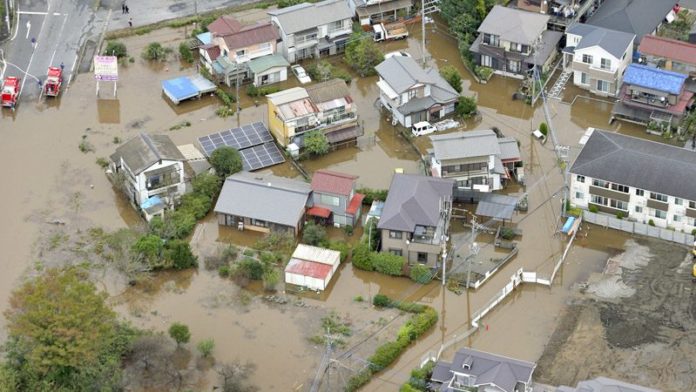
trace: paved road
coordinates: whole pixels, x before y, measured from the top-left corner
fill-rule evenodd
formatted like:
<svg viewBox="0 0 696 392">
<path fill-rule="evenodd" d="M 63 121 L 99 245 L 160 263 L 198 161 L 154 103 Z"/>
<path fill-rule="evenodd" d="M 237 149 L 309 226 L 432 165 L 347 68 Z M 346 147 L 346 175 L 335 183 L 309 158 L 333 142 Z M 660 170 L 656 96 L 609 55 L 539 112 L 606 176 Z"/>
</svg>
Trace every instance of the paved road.
<svg viewBox="0 0 696 392">
<path fill-rule="evenodd" d="M 47 68 L 52 65 L 57 66 L 64 64 L 64 79 L 68 81 L 74 71 L 81 44 L 86 37 L 94 33 L 94 16 L 93 1 L 83 0 L 24 0 L 18 2 L 18 22 L 13 30 L 9 41 L 2 46 L 3 55 L 0 72 L 0 76 L 19 76 L 23 79 L 20 100 L 37 98 L 41 91 L 38 81 L 45 81 Z"/>
<path fill-rule="evenodd" d="M 208 11 L 252 2 L 255 0 L 127 0 L 126 3 L 129 7 L 129 15 L 123 15 L 121 9 L 122 0 L 102 0 L 102 7 L 106 6 L 114 9 L 109 26 L 109 30 L 124 28 L 128 27 L 128 20 L 132 19 L 133 26 L 136 27 L 161 21 Z"/>
</svg>

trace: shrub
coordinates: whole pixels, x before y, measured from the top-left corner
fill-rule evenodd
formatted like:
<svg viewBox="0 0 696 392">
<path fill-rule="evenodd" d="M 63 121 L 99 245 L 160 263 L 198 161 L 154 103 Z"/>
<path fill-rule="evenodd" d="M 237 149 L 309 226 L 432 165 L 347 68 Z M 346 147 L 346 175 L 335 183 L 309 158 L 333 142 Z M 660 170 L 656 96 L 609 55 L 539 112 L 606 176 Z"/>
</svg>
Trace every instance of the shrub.
<svg viewBox="0 0 696 392">
<path fill-rule="evenodd" d="M 354 267 L 364 270 L 368 271 L 372 271 L 375 269 L 373 263 L 372 264 L 371 251 L 366 243 L 361 243 L 355 247 L 352 253 L 352 263 Z"/>
<path fill-rule="evenodd" d="M 208 173 L 201 173 L 192 179 L 192 184 L 193 192 L 204 195 L 210 198 L 211 200 L 215 198 L 219 192 L 221 188 L 221 179 L 215 175 Z"/>
<path fill-rule="evenodd" d="M 462 83 L 461 75 L 455 67 L 450 65 L 443 66 L 440 71 L 440 74 L 457 93 L 459 93 L 463 90 L 461 85 Z"/>
<path fill-rule="evenodd" d="M 547 136 L 548 132 L 548 125 L 544 122 L 542 122 L 539 126 L 539 131 L 545 136 Z"/>
<path fill-rule="evenodd" d="M 430 269 L 424 265 L 418 264 L 411 268 L 410 274 L 410 278 L 420 284 L 425 284 L 429 283 L 432 279 L 433 275 Z"/>
<path fill-rule="evenodd" d="M 358 188 L 357 192 L 365 195 L 363 200 L 363 204 L 367 205 L 371 205 L 374 200 L 385 201 L 388 194 L 388 190 L 384 189 Z"/>
<path fill-rule="evenodd" d="M 599 212 L 599 208 L 595 205 L 590 205 L 588 208 L 590 212 L 595 213 Z"/>
<path fill-rule="evenodd" d="M 354 301 L 357 302 L 364 302 L 364 298 L 362 296 L 358 295 L 359 296 L 354 297 Z"/>
<path fill-rule="evenodd" d="M 243 166 L 240 154 L 236 149 L 226 146 L 217 148 L 213 151 L 210 157 L 210 163 L 213 167 L 220 178 L 225 178 L 242 170 Z"/>
<path fill-rule="evenodd" d="M 514 230 L 511 230 L 513 229 L 507 227 L 503 227 L 500 231 L 500 236 L 505 240 L 511 240 L 514 238 L 515 234 Z"/>
<path fill-rule="evenodd" d="M 345 234 L 348 236 L 352 236 L 352 235 L 354 231 L 354 227 L 351 225 L 345 225 L 343 229 Z"/>
<path fill-rule="evenodd" d="M 327 242 L 327 237 L 326 230 L 322 226 L 318 225 L 311 221 L 305 225 L 303 230 L 302 241 L 307 244 L 315 246 L 321 246 Z"/>
<path fill-rule="evenodd" d="M 332 70 L 333 76 L 336 78 L 342 79 L 344 81 L 348 84 L 350 84 L 352 80 L 352 77 L 349 73 L 342 69 L 336 68 L 334 67 Z"/>
<path fill-rule="evenodd" d="M 179 53 L 182 60 L 188 63 L 193 63 L 194 59 L 193 53 L 186 42 L 182 42 L 179 46 Z"/>
<path fill-rule="evenodd" d="M 343 241 L 330 241 L 328 247 L 328 248 L 332 250 L 339 251 L 340 253 L 340 258 L 341 262 L 344 262 L 349 253 L 350 249 L 350 247 L 348 243 Z"/>
<path fill-rule="evenodd" d="M 153 42 L 148 45 L 144 50 L 142 54 L 143 58 L 150 61 L 162 61 L 162 62 L 166 61 L 168 56 L 172 51 L 172 49 L 163 47 L 159 42 Z"/>
<path fill-rule="evenodd" d="M 276 86 L 257 87 L 252 84 L 248 86 L 246 90 L 246 94 L 251 97 L 255 97 L 264 96 L 280 91 L 280 87 Z"/>
<path fill-rule="evenodd" d="M 692 229 L 691 234 L 691 235 L 696 236 L 696 229 Z"/>
<path fill-rule="evenodd" d="M 269 291 L 274 291 L 276 287 L 280 280 L 280 272 L 276 269 L 271 267 L 266 269 L 263 273 L 262 277 L 264 288 Z"/>
<path fill-rule="evenodd" d="M 221 88 L 216 89 L 216 95 L 218 96 L 225 106 L 229 107 L 233 107 L 233 104 L 237 101 L 236 97 L 232 94 L 227 92 Z"/>
<path fill-rule="evenodd" d="M 401 302 L 397 302 L 393 303 L 393 306 L 402 311 L 410 313 L 420 313 L 426 310 L 428 306 L 412 302 L 403 301 Z"/>
<path fill-rule="evenodd" d="M 203 194 L 193 192 L 186 194 L 181 197 L 181 203 L 180 210 L 188 212 L 194 216 L 196 220 L 204 218 L 212 207 L 212 202 L 211 198 Z"/>
<path fill-rule="evenodd" d="M 391 307 L 392 305 L 392 300 L 387 296 L 382 294 L 378 294 L 373 297 L 373 305 L 377 307 Z"/>
<path fill-rule="evenodd" d="M 136 241 L 131 248 L 133 253 L 139 257 L 146 264 L 153 268 L 157 268 L 161 267 L 161 263 L 160 259 L 163 248 L 163 242 L 161 238 L 155 235 L 149 234 L 145 234 L 136 240 Z"/>
<path fill-rule="evenodd" d="M 101 157 L 96 159 L 96 164 L 98 165 L 103 169 L 107 168 L 109 165 L 109 161 L 105 158 Z"/>
<path fill-rule="evenodd" d="M 226 265 L 222 265 L 224 266 L 219 267 L 218 272 L 219 276 L 225 278 L 229 277 L 231 272 L 230 267 Z"/>
<path fill-rule="evenodd" d="M 576 217 L 576 218 L 581 216 L 582 215 L 582 211 L 580 208 L 576 207 L 572 207 L 568 209 L 567 212 L 568 215 Z"/>
<path fill-rule="evenodd" d="M 119 58 L 127 57 L 127 50 L 125 44 L 119 41 L 108 41 L 106 48 L 103 53 L 103 55 L 110 56 L 115 56 Z"/>
<path fill-rule="evenodd" d="M 308 66 L 306 70 L 307 74 L 314 80 L 319 81 L 325 81 L 331 79 L 333 75 L 334 68 L 332 64 L 325 60 L 322 60 L 317 63 L 316 62 Z"/>
<path fill-rule="evenodd" d="M 184 344 L 189 342 L 191 335 L 189 329 L 186 325 L 181 323 L 175 322 L 170 327 L 168 331 L 171 338 L 174 339 L 178 346 L 184 343 Z"/>
<path fill-rule="evenodd" d="M 455 111 L 457 116 L 464 119 L 472 117 L 476 113 L 477 109 L 477 103 L 475 97 L 460 96 L 456 105 Z"/>
<path fill-rule="evenodd" d="M 253 280 L 262 280 L 264 272 L 264 268 L 262 264 L 258 261 L 254 259 L 248 258 L 244 258 L 238 265 L 237 269 L 237 273 L 246 278 Z"/>
<path fill-rule="evenodd" d="M 386 252 L 382 252 L 376 253 L 373 252 L 371 256 L 374 269 L 378 272 L 394 276 L 401 276 L 403 272 L 403 268 L 405 264 L 405 259 L 401 256 Z"/>
<path fill-rule="evenodd" d="M 312 155 L 323 155 L 329 152 L 330 146 L 327 136 L 323 132 L 319 130 L 315 130 L 307 133 L 304 138 L 304 145 L 306 152 Z"/>
<path fill-rule="evenodd" d="M 620 211 L 616 213 L 616 218 L 621 220 L 622 219 L 626 216 L 625 215 L 623 212 Z"/>
<path fill-rule="evenodd" d="M 372 372 L 368 367 L 353 376 L 349 379 L 345 387 L 345 392 L 355 392 L 370 381 L 372 376 Z"/>
<path fill-rule="evenodd" d="M 199 351 L 204 358 L 210 356 L 215 346 L 214 340 L 212 339 L 207 339 L 200 341 L 197 346 L 198 351 Z"/>
<path fill-rule="evenodd" d="M 654 228 L 655 224 L 653 219 L 649 219 L 648 224 L 649 226 L 653 226 Z"/>
<path fill-rule="evenodd" d="M 378 246 L 380 239 L 380 232 L 377 227 L 377 219 L 373 217 L 368 220 L 365 226 L 363 233 L 364 237 L 362 241 L 367 243 L 372 251 L 376 250 Z"/>
<path fill-rule="evenodd" d="M 165 225 L 170 225 L 171 229 L 171 238 L 183 238 L 189 235 L 193 230 L 196 224 L 196 218 L 191 212 L 183 210 L 176 210 L 165 217 Z"/>
<path fill-rule="evenodd" d="M 478 77 L 482 80 L 488 81 L 490 79 L 494 72 L 494 70 L 488 67 L 475 66 L 475 72 Z"/>
<path fill-rule="evenodd" d="M 392 363 L 402 352 L 404 348 L 403 341 L 396 341 L 388 342 L 378 347 L 374 354 L 368 358 L 370 365 L 370 367 L 373 372 L 378 372 L 382 370 Z"/>
<path fill-rule="evenodd" d="M 177 270 L 187 269 L 188 268 L 197 267 L 197 257 L 193 255 L 189 243 L 183 240 L 175 239 L 166 243 L 165 258 L 171 263 L 171 267 Z"/>
</svg>

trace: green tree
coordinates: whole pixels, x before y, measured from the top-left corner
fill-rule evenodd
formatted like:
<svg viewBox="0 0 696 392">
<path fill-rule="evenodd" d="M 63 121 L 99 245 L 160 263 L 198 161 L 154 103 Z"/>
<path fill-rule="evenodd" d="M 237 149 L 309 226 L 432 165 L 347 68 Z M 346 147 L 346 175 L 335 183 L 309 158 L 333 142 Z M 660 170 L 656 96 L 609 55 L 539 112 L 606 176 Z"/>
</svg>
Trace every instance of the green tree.
<svg viewBox="0 0 696 392">
<path fill-rule="evenodd" d="M 97 292 L 96 287 L 89 281 L 87 272 L 73 268 L 63 270 L 50 269 L 40 276 L 25 283 L 12 294 L 9 308 L 4 314 L 7 320 L 8 339 L 5 348 L 7 358 L 0 371 L 0 391 L 4 388 L 14 391 L 74 391 L 117 390 L 120 382 L 121 359 L 135 335 L 134 330 L 119 324 L 115 313 L 105 304 L 106 294 Z"/>
<path fill-rule="evenodd" d="M 169 241 L 166 246 L 165 256 L 172 268 L 179 270 L 198 266 L 197 265 L 197 257 L 193 255 L 189 243 L 183 240 L 175 239 Z"/>
<path fill-rule="evenodd" d="M 280 275 L 279 271 L 271 266 L 267 266 L 264 271 L 262 277 L 263 284 L 265 289 L 269 291 L 274 291 L 276 287 L 280 280 Z"/>
<path fill-rule="evenodd" d="M 327 242 L 327 237 L 326 230 L 322 226 L 315 224 L 312 220 L 304 226 L 303 232 L 302 239 L 304 243 L 315 246 L 322 246 Z"/>
<path fill-rule="evenodd" d="M 132 248 L 133 253 L 145 263 L 154 268 L 161 267 L 161 258 L 163 247 L 163 243 L 161 238 L 152 234 L 146 234 L 137 239 Z"/>
<path fill-rule="evenodd" d="M 204 358 L 206 358 L 210 356 L 215 346 L 214 340 L 212 338 L 210 339 L 206 339 L 199 342 L 197 346 L 198 351 L 199 351 Z"/>
<path fill-rule="evenodd" d="M 147 60 L 154 61 L 166 61 L 168 56 L 172 51 L 172 49 L 163 47 L 159 42 L 152 42 L 146 47 L 142 53 L 142 57 Z"/>
<path fill-rule="evenodd" d="M 353 33 L 346 48 L 345 55 L 345 60 L 362 77 L 376 74 L 375 67 L 384 60 L 384 55 L 379 49 L 369 35 L 362 33 Z"/>
<path fill-rule="evenodd" d="M 353 251 L 351 259 L 353 266 L 359 269 L 370 271 L 374 271 L 374 266 L 372 262 L 372 253 L 369 248 L 367 244 L 363 242 L 356 246 Z"/>
<path fill-rule="evenodd" d="M 181 205 L 179 208 L 188 212 L 192 214 L 196 219 L 200 219 L 204 218 L 212 207 L 212 199 L 205 194 L 194 192 L 183 195 L 181 198 Z"/>
<path fill-rule="evenodd" d="M 219 177 L 223 179 L 242 170 L 243 166 L 241 157 L 238 151 L 231 147 L 223 146 L 214 150 L 210 157 L 210 162 Z"/>
<path fill-rule="evenodd" d="M 114 56 L 121 58 L 127 57 L 127 50 L 125 44 L 119 41 L 108 41 L 106 48 L 103 53 L 103 55 Z"/>
<path fill-rule="evenodd" d="M 193 54 L 190 48 L 187 43 L 188 42 L 181 42 L 179 46 L 179 53 L 182 60 L 188 63 L 193 63 L 194 59 Z"/>
<path fill-rule="evenodd" d="M 476 113 L 477 109 L 477 105 L 475 97 L 460 96 L 456 105 L 455 111 L 458 117 L 466 119 L 472 117 Z"/>
<path fill-rule="evenodd" d="M 188 343 L 190 340 L 191 335 L 189 329 L 186 325 L 181 323 L 175 322 L 170 327 L 168 331 L 171 338 L 174 339 L 178 346 Z"/>
<path fill-rule="evenodd" d="M 461 87 L 462 81 L 461 76 L 457 69 L 453 66 L 447 65 L 440 70 L 440 74 L 457 93 L 460 93 L 462 90 L 462 85 Z"/>
<path fill-rule="evenodd" d="M 319 130 L 309 131 L 305 136 L 304 141 L 305 148 L 308 153 L 315 155 L 323 155 L 329 152 L 330 148 L 328 138 Z"/>
<path fill-rule="evenodd" d="M 431 270 L 426 266 L 421 264 L 417 264 L 411 268 L 410 274 L 410 278 L 414 281 L 423 284 L 427 284 L 432 280 L 433 276 Z"/>
<path fill-rule="evenodd" d="M 545 136 L 547 136 L 548 132 L 548 126 L 545 122 L 541 122 L 543 123 L 540 123 L 539 128 L 540 133 L 541 133 Z"/>
<path fill-rule="evenodd" d="M 219 177 L 213 174 L 209 173 L 202 173 L 192 178 L 192 186 L 194 192 L 208 196 L 211 200 L 215 198 L 218 194 L 221 188 L 221 181 Z"/>
</svg>

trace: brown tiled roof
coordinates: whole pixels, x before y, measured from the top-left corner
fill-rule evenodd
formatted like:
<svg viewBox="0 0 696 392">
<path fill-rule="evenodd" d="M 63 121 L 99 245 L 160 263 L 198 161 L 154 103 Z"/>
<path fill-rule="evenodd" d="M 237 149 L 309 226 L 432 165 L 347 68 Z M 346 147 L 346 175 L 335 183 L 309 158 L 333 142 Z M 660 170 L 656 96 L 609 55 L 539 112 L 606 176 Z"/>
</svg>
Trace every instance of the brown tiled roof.
<svg viewBox="0 0 696 392">
<path fill-rule="evenodd" d="M 683 63 L 692 64 L 696 64 L 696 45 L 681 41 L 672 39 L 649 35 L 645 35 L 642 39 L 638 49 L 639 53 L 676 60 Z"/>
<path fill-rule="evenodd" d="M 249 46 L 266 42 L 275 42 L 279 37 L 277 30 L 269 21 L 268 23 L 246 26 L 234 34 L 223 36 L 224 41 L 230 50 L 247 47 Z"/>
<path fill-rule="evenodd" d="M 311 187 L 313 191 L 321 193 L 329 193 L 341 195 L 350 195 L 354 181 L 359 177 L 351 175 L 325 170 L 319 170 L 314 173 L 312 180 Z"/>
<path fill-rule="evenodd" d="M 223 36 L 235 33 L 239 31 L 242 27 L 241 23 L 233 17 L 229 16 L 221 16 L 207 26 L 209 32 L 215 35 L 219 36 Z"/>
<path fill-rule="evenodd" d="M 317 104 L 330 101 L 336 99 L 348 97 L 350 93 L 345 81 L 341 79 L 337 78 L 330 80 L 307 87 L 306 90 L 313 102 Z"/>
</svg>

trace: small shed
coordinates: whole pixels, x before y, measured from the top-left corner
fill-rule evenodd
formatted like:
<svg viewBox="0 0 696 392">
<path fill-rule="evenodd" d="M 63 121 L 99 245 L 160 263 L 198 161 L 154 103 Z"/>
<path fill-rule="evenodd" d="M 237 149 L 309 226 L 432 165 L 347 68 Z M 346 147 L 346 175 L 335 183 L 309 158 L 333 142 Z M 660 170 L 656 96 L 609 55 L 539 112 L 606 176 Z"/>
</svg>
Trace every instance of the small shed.
<svg viewBox="0 0 696 392">
<path fill-rule="evenodd" d="M 285 269 L 285 282 L 291 284 L 304 287 L 313 290 L 325 290 L 329 284 L 340 263 L 340 252 L 323 248 L 301 244 L 299 244 L 293 254 Z"/>
<path fill-rule="evenodd" d="M 215 84 L 202 76 L 197 74 L 198 75 L 184 76 L 168 80 L 162 81 L 162 88 L 164 93 L 174 104 L 178 104 L 182 101 L 193 98 L 199 97 L 204 94 L 214 92 L 217 88 Z"/>
</svg>

